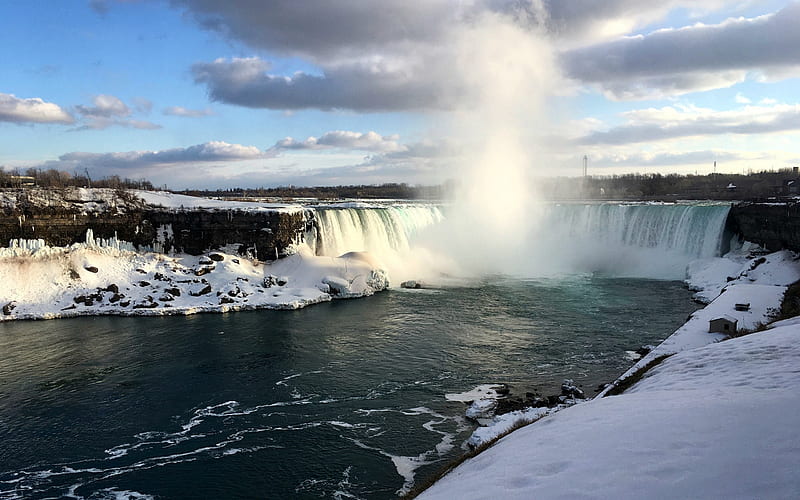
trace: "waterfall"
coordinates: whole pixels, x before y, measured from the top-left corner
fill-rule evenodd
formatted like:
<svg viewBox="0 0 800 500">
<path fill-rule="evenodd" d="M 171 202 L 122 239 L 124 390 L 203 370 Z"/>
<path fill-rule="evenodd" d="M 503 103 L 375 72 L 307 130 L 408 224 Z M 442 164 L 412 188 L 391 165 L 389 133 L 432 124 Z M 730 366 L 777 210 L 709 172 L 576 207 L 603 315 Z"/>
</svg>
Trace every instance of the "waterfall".
<svg viewBox="0 0 800 500">
<path fill-rule="evenodd" d="M 410 250 L 413 239 L 420 231 L 443 220 L 443 216 L 438 206 L 431 205 L 392 205 L 392 206 L 368 208 L 324 208 L 315 210 L 316 230 L 306 236 L 306 240 L 317 255 L 336 256 L 352 251 L 367 251 L 380 256 L 396 252 L 406 252 Z"/>
<path fill-rule="evenodd" d="M 541 205 L 535 214 L 508 213 L 526 243 L 522 249 L 508 247 L 502 239 L 490 242 L 497 252 L 480 272 L 495 272 L 527 277 L 582 273 L 598 273 L 611 276 L 665 279 L 684 279 L 686 265 L 692 260 L 719 256 L 724 249 L 724 229 L 730 205 L 706 203 L 650 204 L 638 203 L 550 203 Z M 400 275 L 409 279 L 432 279 L 414 273 L 443 272 L 438 267 L 448 264 L 447 272 L 453 274 L 453 262 L 467 273 L 475 266 L 470 248 L 454 248 L 448 238 L 447 211 L 433 205 L 397 205 L 369 208 L 317 208 L 316 227 L 305 238 L 317 255 L 337 256 L 350 251 L 368 251 L 387 263 L 393 277 Z M 429 231 L 423 241 L 418 237 L 424 230 L 438 224 L 437 232 Z"/>
<path fill-rule="evenodd" d="M 551 205 L 545 209 L 538 226 L 532 233 L 536 249 L 533 253 L 551 268 L 563 272 L 596 272 L 616 276 L 641 277 L 667 279 L 684 279 L 687 264 L 692 260 L 719 256 L 724 250 L 724 229 L 730 207 L 726 204 L 679 203 L 675 204 L 597 203 L 593 204 L 569 204 Z"/>
<path fill-rule="evenodd" d="M 723 231 L 730 205 L 666 204 L 578 204 L 554 206 L 549 213 L 547 225 L 569 239 L 590 239 L 598 246 L 631 247 L 681 253 L 689 257 L 701 258 L 717 256 L 721 251 Z"/>
</svg>

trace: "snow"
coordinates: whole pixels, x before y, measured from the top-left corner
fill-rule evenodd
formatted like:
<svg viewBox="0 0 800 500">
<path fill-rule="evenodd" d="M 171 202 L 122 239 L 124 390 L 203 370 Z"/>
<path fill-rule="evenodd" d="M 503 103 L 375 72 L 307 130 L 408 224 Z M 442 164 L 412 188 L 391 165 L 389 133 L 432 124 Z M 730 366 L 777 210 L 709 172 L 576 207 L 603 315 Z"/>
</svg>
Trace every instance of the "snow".
<svg viewBox="0 0 800 500">
<path fill-rule="evenodd" d="M 105 188 L 95 188 L 91 189 L 74 187 L 65 187 L 63 188 L 40 188 L 6 189 L 0 190 L 0 210 L 8 214 L 28 210 L 32 208 L 42 208 L 64 210 L 78 214 L 99 213 L 106 212 L 121 213 L 142 208 L 142 202 L 117 190 Z"/>
<path fill-rule="evenodd" d="M 236 255 L 213 251 L 223 259 L 217 263 L 205 256 L 146 254 L 132 252 L 115 240 L 99 243 L 89 236 L 86 243 L 63 247 L 52 247 L 30 244 L 0 249 L 0 305 L 0 321 L 19 319 L 41 319 L 99 314 L 142 315 L 185 314 L 266 308 L 271 309 L 295 309 L 336 298 L 350 298 L 367 296 L 388 287 L 388 278 L 383 270 L 370 264 L 364 256 L 318 257 L 305 245 L 297 245 L 294 254 L 267 265 Z M 337 283 L 337 294 L 333 295 L 325 281 Z"/>
<path fill-rule="evenodd" d="M 694 261 L 687 267 L 687 280 L 690 290 L 696 291 L 695 298 L 701 302 L 708 303 L 720 294 L 723 289 L 731 282 L 741 283 L 779 285 L 786 286 L 800 280 L 800 267 L 797 263 L 795 255 L 789 251 L 781 251 L 762 256 L 765 262 L 757 263 L 759 257 L 747 257 L 753 247 L 747 243 L 742 249 L 732 252 L 721 258 L 703 259 Z"/>
<path fill-rule="evenodd" d="M 748 244 L 721 259 L 708 259 L 690 264 L 686 282 L 708 306 L 692 314 L 683 326 L 629 369 L 617 382 L 661 355 L 672 355 L 621 395 L 605 397 L 608 388 L 591 401 L 557 409 L 533 408 L 495 417 L 491 426 L 478 428 L 467 443 L 474 446 L 490 441 L 522 422 L 535 422 L 500 439 L 495 445 L 456 468 L 420 495 L 419 499 L 640 498 L 795 498 L 800 488 L 800 432 L 796 421 L 800 400 L 796 388 L 800 382 L 800 316 L 770 324 L 765 331 L 723 341 L 727 336 L 708 332 L 709 320 L 725 316 L 737 320 L 739 329 L 750 331 L 770 323 L 777 313 L 788 285 L 800 279 L 800 263 L 794 253 L 786 251 L 751 256 L 754 246 Z M 735 311 L 736 303 L 750 303 L 749 311 Z"/>
<path fill-rule="evenodd" d="M 518 425 L 532 422 L 554 411 L 554 409 L 543 407 L 541 408 L 529 408 L 522 410 L 518 410 L 500 415 L 494 417 L 489 425 L 478 427 L 472 434 L 466 443 L 471 447 L 477 447 L 488 442 L 509 431 L 514 427 Z"/>
<path fill-rule="evenodd" d="M 158 206 L 170 209 L 198 209 L 223 210 L 268 211 L 275 211 L 295 213 L 304 210 L 303 206 L 295 204 L 286 204 L 266 203 L 254 201 L 243 202 L 222 200 L 189 196 L 162 191 L 145 191 L 137 190 L 132 192 L 148 204 L 154 206 Z"/>
<path fill-rule="evenodd" d="M 497 498 L 512 499 L 549 498 L 795 498 L 800 487 L 800 428 L 796 425 L 800 402 L 796 389 L 800 381 L 800 326 L 794 324 L 686 351 L 669 358 L 626 393 L 573 406 L 546 417 L 503 438 L 496 445 L 458 467 L 418 497 L 424 500 Z"/>
<path fill-rule="evenodd" d="M 496 399 L 502 396 L 496 391 L 504 386 L 497 384 L 484 384 L 478 386 L 471 390 L 460 393 L 452 393 L 444 395 L 447 401 L 457 401 L 467 403 L 482 399 Z"/>
</svg>

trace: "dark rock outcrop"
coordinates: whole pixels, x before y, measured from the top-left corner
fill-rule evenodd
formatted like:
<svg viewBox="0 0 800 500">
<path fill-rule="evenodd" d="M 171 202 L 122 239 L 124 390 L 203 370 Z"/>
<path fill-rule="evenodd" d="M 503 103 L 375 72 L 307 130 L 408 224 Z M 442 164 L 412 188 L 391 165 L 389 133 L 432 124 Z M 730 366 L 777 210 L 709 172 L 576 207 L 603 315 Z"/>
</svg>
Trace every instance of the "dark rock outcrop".
<svg viewBox="0 0 800 500">
<path fill-rule="evenodd" d="M 784 203 L 778 204 L 756 203 L 742 203 L 733 206 L 729 212 L 726 229 L 731 233 L 738 235 L 741 239 L 759 244 L 773 251 L 784 249 L 800 251 L 800 203 Z"/>
</svg>

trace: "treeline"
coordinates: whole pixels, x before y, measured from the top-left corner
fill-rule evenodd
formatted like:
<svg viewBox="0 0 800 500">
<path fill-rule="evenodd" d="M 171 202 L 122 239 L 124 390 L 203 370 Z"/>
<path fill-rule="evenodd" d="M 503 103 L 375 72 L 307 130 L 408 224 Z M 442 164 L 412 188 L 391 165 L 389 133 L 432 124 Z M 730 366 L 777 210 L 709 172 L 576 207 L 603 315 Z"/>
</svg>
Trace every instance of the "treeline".
<svg viewBox="0 0 800 500">
<path fill-rule="evenodd" d="M 26 187 L 30 186 L 45 187 L 88 187 L 122 189 L 136 189 L 151 190 L 155 189 L 151 181 L 124 178 L 114 175 L 97 179 L 93 179 L 86 174 L 73 173 L 54 169 L 38 169 L 33 168 L 23 171 L 16 169 L 9 171 L 0 170 L 0 187 Z"/>
<path fill-rule="evenodd" d="M 705 175 L 661 174 L 643 174 L 639 173 L 605 176 L 539 178 L 534 185 L 545 199 L 559 200 L 580 199 L 613 200 L 650 200 L 705 199 L 729 200 L 758 199 L 800 195 L 800 178 L 796 169 L 782 169 L 741 174 L 715 173 Z M 449 181 L 439 186 L 412 186 L 405 183 L 387 183 L 379 185 L 294 186 L 175 191 L 186 195 L 232 199 L 264 198 L 333 200 L 338 199 L 406 199 L 443 200 L 449 198 L 458 189 L 459 181 Z M 115 175 L 94 180 L 87 175 L 51 169 L 28 169 L 23 172 L 0 170 L 0 187 L 97 187 L 119 189 L 168 190 L 167 186 L 155 186 L 148 180 L 121 178 Z"/>
<path fill-rule="evenodd" d="M 441 199 L 444 187 L 438 186 L 410 186 L 404 183 L 387 183 L 379 185 L 327 186 L 310 187 L 298 186 L 286 186 L 271 188 L 238 188 L 219 190 L 189 190 L 179 191 L 180 194 L 205 197 L 220 197 L 229 199 L 242 198 L 293 198 L 297 199 L 306 198 L 325 200 L 350 198 L 367 199 Z"/>
<path fill-rule="evenodd" d="M 795 195 L 800 187 L 800 179 L 794 169 L 782 169 L 741 174 L 715 173 L 705 175 L 659 174 L 629 174 L 606 176 L 593 176 L 578 178 L 555 178 L 545 179 L 540 182 L 540 187 L 547 197 L 555 199 L 650 199 L 715 199 L 730 200 L 768 198 Z"/>
</svg>

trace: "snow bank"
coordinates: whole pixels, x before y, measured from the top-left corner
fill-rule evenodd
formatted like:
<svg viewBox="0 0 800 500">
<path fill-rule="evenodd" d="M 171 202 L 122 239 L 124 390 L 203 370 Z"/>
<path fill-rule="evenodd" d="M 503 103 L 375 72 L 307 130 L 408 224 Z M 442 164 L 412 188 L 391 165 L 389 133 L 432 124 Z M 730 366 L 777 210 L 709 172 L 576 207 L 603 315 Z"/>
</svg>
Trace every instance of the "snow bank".
<svg viewBox="0 0 800 500">
<path fill-rule="evenodd" d="M 796 255 L 789 251 L 781 251 L 762 256 L 752 256 L 749 252 L 753 249 L 751 244 L 745 244 L 744 248 L 720 258 L 704 259 L 697 260 L 690 263 L 687 269 L 687 284 L 691 290 L 695 291 L 695 297 L 699 302 L 707 303 L 717 297 L 730 282 L 753 284 L 761 284 L 787 286 L 800 280 L 800 267 L 797 263 Z"/>
<path fill-rule="evenodd" d="M 598 399 L 563 410 L 500 440 L 496 445 L 458 467 L 419 497 L 426 500 L 495 498 L 514 499 L 547 498 L 794 498 L 800 489 L 800 428 L 796 425 L 800 399 L 796 389 L 800 381 L 800 326 L 795 324 L 679 353 L 663 363 L 624 395 Z"/>
<path fill-rule="evenodd" d="M 142 208 L 144 203 L 123 191 L 106 188 L 91 188 L 65 187 L 63 188 L 40 188 L 6 189 L 0 190 L 0 211 L 7 213 L 16 213 L 32 209 L 38 209 L 63 210 L 82 214 L 111 212 L 116 213 L 121 213 Z"/>
<path fill-rule="evenodd" d="M 304 210 L 303 206 L 295 204 L 283 204 L 256 202 L 256 201 L 249 202 L 230 201 L 197 197 L 159 191 L 138 191 L 131 191 L 138 197 L 145 201 L 149 205 L 162 207 L 170 209 L 193 209 L 226 210 L 265 211 L 275 211 L 295 213 Z"/>
<path fill-rule="evenodd" d="M 364 297 L 388 287 L 388 279 L 384 271 L 370 264 L 368 259 L 355 257 L 316 257 L 306 245 L 297 246 L 295 254 L 270 264 L 261 264 L 237 255 L 215 252 L 202 256 L 179 255 L 169 256 L 153 253 L 141 254 L 127 250 L 111 242 L 102 247 L 89 237 L 87 244 L 77 244 L 67 248 L 27 245 L 0 249 L 0 320 L 37 319 L 101 314 L 142 315 L 186 314 L 263 308 L 276 309 L 295 309 L 336 298 Z M 326 282 L 337 282 L 337 290 L 333 290 Z"/>
</svg>

